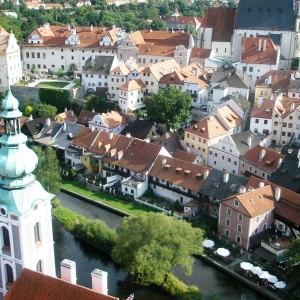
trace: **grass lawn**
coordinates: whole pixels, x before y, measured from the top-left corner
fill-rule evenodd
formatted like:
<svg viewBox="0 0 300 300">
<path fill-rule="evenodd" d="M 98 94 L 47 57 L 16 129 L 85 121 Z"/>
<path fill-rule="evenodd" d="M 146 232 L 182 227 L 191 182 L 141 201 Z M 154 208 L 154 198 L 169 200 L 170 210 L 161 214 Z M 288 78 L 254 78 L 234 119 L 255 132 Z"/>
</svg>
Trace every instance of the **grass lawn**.
<svg viewBox="0 0 300 300">
<path fill-rule="evenodd" d="M 106 194 L 107 193 L 89 191 L 89 190 L 84 188 L 80 185 L 75 182 L 71 181 L 63 180 L 62 185 L 62 187 L 66 189 L 77 193 L 87 197 L 105 204 L 112 207 L 120 210 L 129 214 L 137 216 L 151 211 L 158 212 L 158 211 L 147 206 L 141 205 L 137 203 L 128 202 L 124 201 L 118 199 L 113 196 Z"/>
<path fill-rule="evenodd" d="M 43 88 L 63 88 L 69 84 L 68 82 L 54 81 L 42 81 L 44 82 L 40 82 L 37 86 Z"/>
</svg>

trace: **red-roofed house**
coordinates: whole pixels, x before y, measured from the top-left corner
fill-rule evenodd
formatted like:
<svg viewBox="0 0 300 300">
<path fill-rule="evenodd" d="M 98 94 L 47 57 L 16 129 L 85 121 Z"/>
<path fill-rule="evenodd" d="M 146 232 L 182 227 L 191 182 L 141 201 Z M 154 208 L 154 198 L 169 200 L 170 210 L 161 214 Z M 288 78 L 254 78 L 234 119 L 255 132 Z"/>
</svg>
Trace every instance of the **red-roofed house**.
<svg viewBox="0 0 300 300">
<path fill-rule="evenodd" d="M 260 233 L 269 229 L 274 220 L 273 211 L 276 206 L 276 201 L 271 186 L 269 185 L 259 188 L 249 190 L 251 191 L 246 192 L 246 188 L 242 187 L 240 189 L 240 194 L 234 196 L 226 199 L 220 202 L 219 216 L 218 229 L 220 234 L 225 236 L 232 241 L 247 249 L 252 246 L 251 243 L 251 238 Z"/>
<path fill-rule="evenodd" d="M 63 112 L 55 116 L 55 121 L 58 122 L 62 123 L 67 122 L 75 122 L 77 121 L 77 117 L 73 110 L 67 110 L 67 107 Z"/>
<path fill-rule="evenodd" d="M 276 48 L 271 38 L 267 37 L 251 37 L 247 38 L 243 38 L 242 47 L 242 52 L 241 57 L 239 62 L 233 64 L 236 68 L 236 69 L 244 72 L 251 77 L 251 83 L 250 87 L 253 91 L 255 88 L 255 84 L 256 80 L 270 70 L 277 70 L 279 64 L 280 50 Z"/>
<path fill-rule="evenodd" d="M 235 20 L 236 10 L 231 8 L 223 7 L 214 7 L 206 10 L 205 16 L 203 17 L 200 28 L 198 31 L 198 44 L 195 46 L 199 48 L 212 49 L 215 55 L 221 57 L 231 57 L 231 43 Z"/>
<path fill-rule="evenodd" d="M 95 115 L 92 120 L 89 121 L 89 128 L 93 128 L 99 131 L 99 130 L 108 131 L 106 132 L 120 133 L 126 126 L 128 122 L 126 116 L 115 111 L 110 111 L 112 112 L 104 113 L 100 114 L 100 113 Z"/>
<path fill-rule="evenodd" d="M 239 174 L 243 175 L 249 173 L 261 178 L 266 179 L 270 177 L 282 163 L 284 157 L 285 156 L 281 154 L 263 146 L 258 145 L 248 151 L 243 155 L 241 156 L 240 161 L 240 165 Z"/>
</svg>

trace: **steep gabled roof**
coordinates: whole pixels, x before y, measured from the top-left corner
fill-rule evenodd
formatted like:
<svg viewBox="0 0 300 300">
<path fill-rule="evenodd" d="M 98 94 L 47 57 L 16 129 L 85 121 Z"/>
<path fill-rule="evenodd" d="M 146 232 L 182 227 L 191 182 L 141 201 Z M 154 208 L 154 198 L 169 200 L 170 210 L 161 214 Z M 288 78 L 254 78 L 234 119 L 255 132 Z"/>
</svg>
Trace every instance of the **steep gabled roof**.
<svg viewBox="0 0 300 300">
<path fill-rule="evenodd" d="M 99 113 L 90 111 L 83 110 L 82 109 L 78 117 L 77 122 L 77 123 L 84 124 L 82 125 L 88 126 L 90 120 L 92 120 L 95 115 Z"/>
<path fill-rule="evenodd" d="M 79 285 L 73 284 L 64 280 L 53 277 L 34 271 L 24 268 L 17 279 L 7 293 L 4 298 L 6 300 L 14 300 L 18 299 L 27 300 L 45 300 L 43 299 L 52 300 L 56 300 L 60 299 L 69 300 L 79 299 L 98 300 L 117 300 L 117 298 L 99 293 L 93 290 Z"/>
<path fill-rule="evenodd" d="M 204 177 L 204 173 L 207 169 L 209 172 L 212 168 L 202 166 L 178 159 L 174 158 L 167 157 L 162 155 L 159 155 L 149 173 L 149 177 L 150 176 L 164 180 L 177 186 L 183 187 L 187 189 L 195 192 L 199 192 L 201 188 L 205 181 Z"/>
<path fill-rule="evenodd" d="M 90 149 L 97 137 L 100 133 L 100 131 L 93 130 L 89 128 L 85 127 L 82 127 L 76 136 L 73 140 L 71 144 L 77 147 L 83 148 L 86 149 Z"/>
<path fill-rule="evenodd" d="M 251 112 L 250 117 L 256 118 L 271 119 L 272 119 L 272 113 L 275 105 L 275 101 L 271 100 L 264 100 L 261 105 L 254 107 Z"/>
<path fill-rule="evenodd" d="M 236 10 L 231 8 L 223 7 L 214 7 L 206 10 L 205 15 L 202 20 L 201 27 L 204 28 L 213 28 L 212 41 L 219 42 L 230 42 L 233 32 L 235 21 Z"/>
<path fill-rule="evenodd" d="M 277 53 L 276 48 L 271 38 L 267 37 L 250 37 L 248 38 L 243 38 L 242 47 L 242 53 L 241 62 L 244 63 L 253 64 L 276 65 L 277 61 Z"/>
<path fill-rule="evenodd" d="M 293 31 L 295 26 L 295 21 L 293 5 L 293 0 L 263 0 L 265 1 L 257 0 L 240 0 L 238 5 L 235 28 L 238 29 L 261 30 L 282 31 Z"/>
<path fill-rule="evenodd" d="M 139 90 L 145 88 L 146 86 L 141 79 L 137 79 L 135 80 L 131 80 L 126 83 L 118 88 L 120 90 L 129 91 L 127 92 L 132 91 Z"/>
<path fill-rule="evenodd" d="M 210 116 L 205 118 L 194 125 L 190 127 L 185 129 L 185 131 L 202 137 L 208 139 L 210 139 L 216 137 L 225 135 L 229 133 L 229 132 L 224 126 L 221 122 L 218 117 L 214 116 Z"/>
</svg>

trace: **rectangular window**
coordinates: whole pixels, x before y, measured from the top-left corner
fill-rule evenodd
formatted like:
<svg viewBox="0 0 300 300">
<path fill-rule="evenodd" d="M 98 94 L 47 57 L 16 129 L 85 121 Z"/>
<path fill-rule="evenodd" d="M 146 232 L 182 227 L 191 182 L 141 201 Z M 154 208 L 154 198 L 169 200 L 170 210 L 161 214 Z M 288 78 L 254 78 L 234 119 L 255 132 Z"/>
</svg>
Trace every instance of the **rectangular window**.
<svg viewBox="0 0 300 300">
<path fill-rule="evenodd" d="M 40 227 L 39 223 L 36 223 L 34 226 L 34 233 L 35 243 L 39 242 L 41 241 L 40 232 Z"/>
<path fill-rule="evenodd" d="M 255 123 L 259 123 L 259 119 L 255 119 Z"/>
<path fill-rule="evenodd" d="M 238 215 L 238 220 L 241 222 L 243 222 L 243 216 L 240 212 Z"/>
<path fill-rule="evenodd" d="M 238 207 L 239 205 L 239 201 L 236 199 L 234 199 L 234 205 Z"/>
<path fill-rule="evenodd" d="M 237 227 L 237 231 L 241 233 L 242 231 L 242 225 L 238 224 Z"/>
<path fill-rule="evenodd" d="M 26 58 L 29 58 L 29 52 L 26 52 Z"/>
<path fill-rule="evenodd" d="M 40 53 L 38 51 L 37 56 L 37 58 L 40 58 Z"/>
<path fill-rule="evenodd" d="M 241 237 L 240 236 L 236 236 L 236 241 L 239 245 L 241 242 Z"/>
<path fill-rule="evenodd" d="M 268 120 L 264 120 L 264 124 L 267 125 L 268 124 Z"/>
<path fill-rule="evenodd" d="M 226 225 L 229 226 L 230 226 L 230 222 L 231 220 L 227 218 L 226 219 Z"/>
<path fill-rule="evenodd" d="M 227 207 L 227 215 L 231 216 L 231 212 L 232 212 L 231 208 Z"/>
<path fill-rule="evenodd" d="M 229 237 L 230 233 L 229 230 L 225 229 L 225 236 L 228 237 Z"/>
</svg>

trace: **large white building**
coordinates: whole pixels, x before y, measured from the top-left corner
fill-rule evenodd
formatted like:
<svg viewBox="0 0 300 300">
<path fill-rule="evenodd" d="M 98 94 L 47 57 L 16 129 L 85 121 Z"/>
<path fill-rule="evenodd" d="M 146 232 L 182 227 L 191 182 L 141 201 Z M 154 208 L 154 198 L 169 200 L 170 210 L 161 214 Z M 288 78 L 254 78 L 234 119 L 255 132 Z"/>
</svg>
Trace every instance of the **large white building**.
<svg viewBox="0 0 300 300">
<path fill-rule="evenodd" d="M 27 137 L 20 132 L 20 121 L 21 113 L 18 108 L 18 101 L 9 90 L 8 94 L 2 103 L 3 109 L 1 116 L 4 121 L 4 126 L 5 130 L 0 139 L 1 148 L 0 149 L 0 196 L 0 243 L 1 247 L 0 260 L 0 300 L 21 272 L 23 268 L 39 271 L 50 276 L 55 276 L 55 269 L 51 211 L 51 205 L 50 201 L 54 195 L 47 193 L 32 173 L 36 168 L 38 161 L 36 154 L 26 146 Z"/>
<path fill-rule="evenodd" d="M 66 70 L 76 70 L 81 71 L 87 59 L 94 55 L 113 56 L 117 54 L 117 42 L 122 39 L 124 34 L 119 28 L 95 27 L 92 26 L 88 27 L 55 26 L 50 26 L 48 23 L 43 26 L 38 28 L 32 32 L 22 45 L 23 70 L 31 70 L 34 65 L 35 70 L 42 69 L 49 69 L 55 72 L 59 69 Z"/>
<path fill-rule="evenodd" d="M 9 85 L 12 85 L 22 79 L 22 68 L 20 48 L 17 43 L 17 41 L 13 33 L 8 34 L 4 29 L 0 27 L 0 86 L 0 91 L 4 92 L 8 89 Z"/>
</svg>

